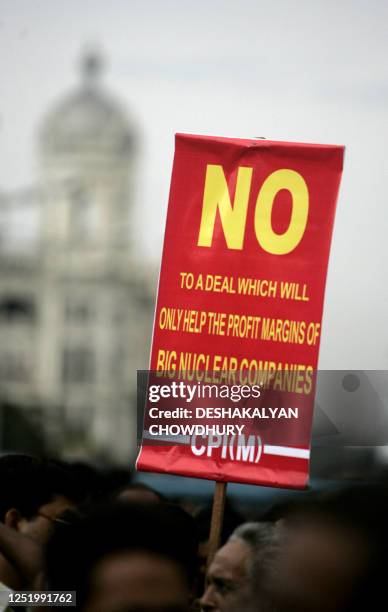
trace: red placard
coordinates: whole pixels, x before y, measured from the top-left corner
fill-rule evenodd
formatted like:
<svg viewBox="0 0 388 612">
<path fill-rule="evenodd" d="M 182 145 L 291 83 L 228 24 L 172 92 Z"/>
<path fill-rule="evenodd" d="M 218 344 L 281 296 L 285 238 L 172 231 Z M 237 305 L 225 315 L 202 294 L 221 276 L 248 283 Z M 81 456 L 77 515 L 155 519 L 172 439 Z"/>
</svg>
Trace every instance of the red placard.
<svg viewBox="0 0 388 612">
<path fill-rule="evenodd" d="M 344 147 L 340 146 L 237 139 L 177 134 L 175 152 L 155 319 L 150 369 L 165 380 L 192 380 L 206 382 L 256 385 L 258 374 L 271 383 L 272 395 L 266 397 L 265 410 L 277 400 L 277 407 L 298 406 L 298 417 L 276 418 L 276 428 L 268 427 L 266 415 L 255 421 L 258 430 L 250 440 L 228 436 L 196 435 L 160 439 L 158 444 L 150 443 L 148 411 L 152 404 L 147 402 L 143 443 L 137 462 L 137 469 L 205 478 L 215 480 L 301 488 L 307 483 L 314 395 L 314 373 L 317 367 L 325 284 L 336 202 L 343 165 Z M 258 407 L 249 399 L 248 405 Z"/>
</svg>

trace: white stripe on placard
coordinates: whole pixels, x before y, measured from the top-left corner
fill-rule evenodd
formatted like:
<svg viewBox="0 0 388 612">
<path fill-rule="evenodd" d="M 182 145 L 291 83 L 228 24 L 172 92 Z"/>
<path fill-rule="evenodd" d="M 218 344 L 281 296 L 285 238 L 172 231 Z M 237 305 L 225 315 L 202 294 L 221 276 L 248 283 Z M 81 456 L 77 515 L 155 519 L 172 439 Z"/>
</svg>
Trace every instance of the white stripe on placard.
<svg viewBox="0 0 388 612">
<path fill-rule="evenodd" d="M 310 455 L 310 450 L 301 448 L 269 445 L 265 444 L 263 448 L 263 454 L 276 456 L 280 456 L 296 458 L 309 459 Z M 143 438 L 160 442 L 164 442 L 170 444 L 176 444 L 189 445 L 191 441 L 190 436 L 177 435 L 175 436 L 158 436 L 152 435 L 147 431 L 143 431 Z"/>
<path fill-rule="evenodd" d="M 310 456 L 310 449 L 305 449 L 289 447 L 278 446 L 264 445 L 263 453 L 270 455 L 282 456 L 300 458 L 308 459 Z"/>
</svg>

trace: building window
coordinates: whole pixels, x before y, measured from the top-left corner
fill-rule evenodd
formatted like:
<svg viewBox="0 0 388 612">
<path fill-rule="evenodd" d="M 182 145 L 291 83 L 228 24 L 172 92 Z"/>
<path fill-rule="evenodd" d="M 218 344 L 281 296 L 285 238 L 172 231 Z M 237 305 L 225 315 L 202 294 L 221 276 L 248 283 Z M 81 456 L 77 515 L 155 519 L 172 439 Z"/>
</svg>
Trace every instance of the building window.
<svg viewBox="0 0 388 612">
<path fill-rule="evenodd" d="M 8 322 L 16 321 L 34 322 L 36 318 L 36 312 L 34 300 L 29 296 L 7 295 L 0 298 L 0 319 L 6 320 Z"/>
<path fill-rule="evenodd" d="M 0 356 L 0 379 L 3 383 L 10 382 L 14 383 L 17 382 L 29 382 L 31 378 L 30 373 L 30 369 L 28 365 L 28 360 L 26 355 L 18 353 L 5 353 Z"/>
<path fill-rule="evenodd" d="M 92 306 L 90 302 L 86 299 L 78 298 L 72 296 L 66 298 L 65 303 L 65 318 L 67 322 L 77 323 L 81 323 L 83 324 L 89 321 L 92 317 Z"/>
<path fill-rule="evenodd" d="M 65 348 L 63 352 L 62 369 L 62 379 L 64 383 L 92 383 L 95 378 L 95 370 L 94 353 L 90 348 L 80 347 L 76 347 L 72 348 Z"/>
</svg>

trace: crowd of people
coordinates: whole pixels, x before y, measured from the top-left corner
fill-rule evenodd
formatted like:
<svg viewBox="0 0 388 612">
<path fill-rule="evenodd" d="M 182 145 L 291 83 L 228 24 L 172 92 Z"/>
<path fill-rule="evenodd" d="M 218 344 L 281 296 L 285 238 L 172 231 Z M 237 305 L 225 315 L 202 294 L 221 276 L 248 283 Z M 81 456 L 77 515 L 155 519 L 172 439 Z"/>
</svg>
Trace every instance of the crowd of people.
<svg viewBox="0 0 388 612">
<path fill-rule="evenodd" d="M 385 609 L 385 577 L 388 566 L 388 492 L 383 484 L 345 487 L 334 491 L 315 493 L 277 505 L 252 519 L 227 505 L 219 550 L 209 559 L 210 510 L 172 501 L 145 485 L 132 482 L 127 471 L 103 472 L 85 464 L 72 464 L 16 454 L 0 457 L 0 610 L 13 610 L 10 595 L 22 591 L 76 592 L 76 610 L 82 612 L 173 612 L 201 610 L 205 612 L 347 612 Z"/>
</svg>

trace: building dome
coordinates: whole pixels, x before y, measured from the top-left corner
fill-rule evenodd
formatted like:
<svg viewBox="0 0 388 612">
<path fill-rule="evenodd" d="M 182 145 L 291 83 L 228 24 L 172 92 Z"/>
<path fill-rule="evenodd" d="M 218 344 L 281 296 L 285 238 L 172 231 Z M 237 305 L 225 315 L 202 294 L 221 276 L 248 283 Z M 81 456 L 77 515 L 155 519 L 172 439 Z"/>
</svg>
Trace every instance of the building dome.
<svg viewBox="0 0 388 612">
<path fill-rule="evenodd" d="M 81 86 L 62 101 L 50 112 L 44 121 L 41 142 L 43 151 L 50 154 L 74 153 L 90 151 L 94 153 L 104 153 L 121 156 L 131 152 L 134 144 L 134 134 L 119 104 L 110 98 L 100 86 L 100 76 L 102 65 L 100 57 L 96 54 L 89 53 L 82 58 L 82 79 Z"/>
</svg>

